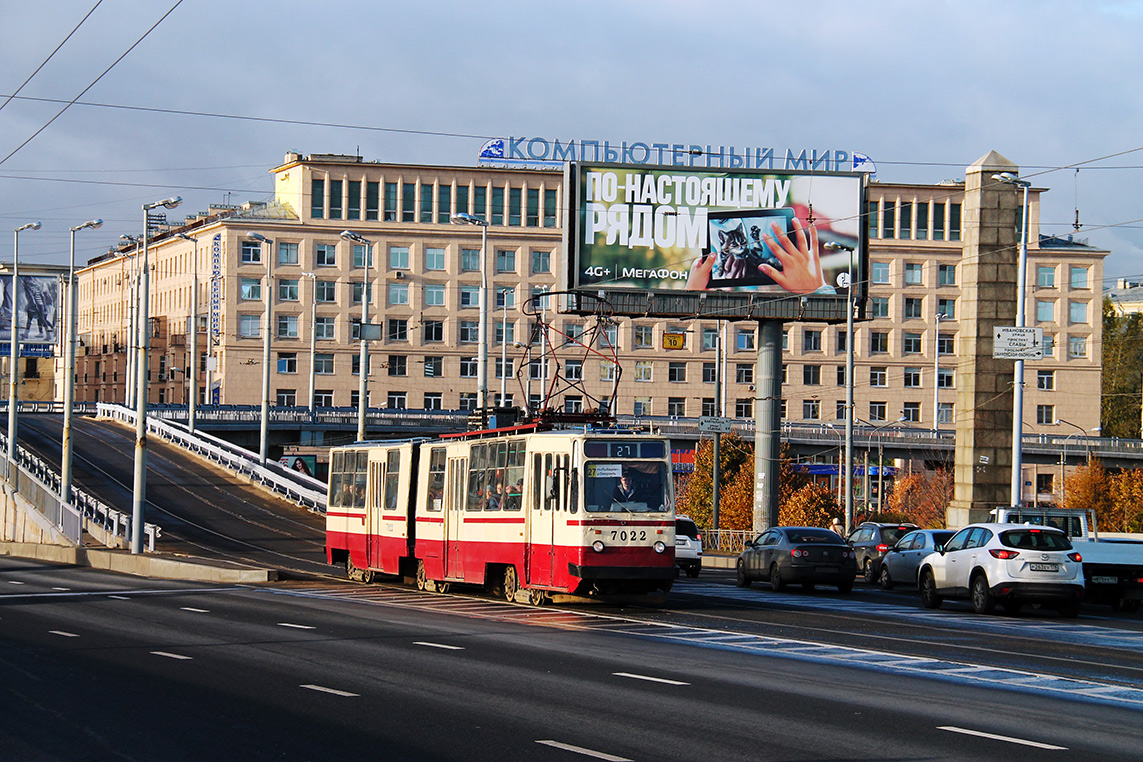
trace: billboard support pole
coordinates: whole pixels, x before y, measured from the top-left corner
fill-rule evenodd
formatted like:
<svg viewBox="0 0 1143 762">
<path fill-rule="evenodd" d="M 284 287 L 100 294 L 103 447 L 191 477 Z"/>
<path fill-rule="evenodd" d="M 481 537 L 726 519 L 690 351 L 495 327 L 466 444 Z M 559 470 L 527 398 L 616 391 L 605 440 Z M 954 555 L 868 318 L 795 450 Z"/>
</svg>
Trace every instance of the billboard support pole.
<svg viewBox="0 0 1143 762">
<path fill-rule="evenodd" d="M 755 480 L 753 522 L 754 530 L 760 532 L 779 524 L 779 494 L 780 420 L 782 349 L 782 321 L 770 319 L 759 321 L 759 338 L 756 368 L 755 417 Z"/>
<path fill-rule="evenodd" d="M 717 431 L 713 433 L 712 468 L 712 530 L 717 532 L 719 528 L 720 510 L 720 483 L 721 479 L 720 456 L 720 444 L 721 434 Z M 722 366 L 723 350 L 721 340 L 721 320 L 719 320 L 715 338 L 716 357 L 715 380 L 715 406 L 714 415 L 718 417 L 724 416 L 720 400 L 722 392 Z"/>
</svg>

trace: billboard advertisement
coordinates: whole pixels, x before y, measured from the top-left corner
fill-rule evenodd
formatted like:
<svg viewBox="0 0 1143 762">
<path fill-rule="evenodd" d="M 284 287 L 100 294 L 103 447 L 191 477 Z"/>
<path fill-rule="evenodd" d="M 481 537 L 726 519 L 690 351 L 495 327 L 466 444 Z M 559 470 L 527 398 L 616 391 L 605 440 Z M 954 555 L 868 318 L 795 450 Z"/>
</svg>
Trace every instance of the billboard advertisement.
<svg viewBox="0 0 1143 762">
<path fill-rule="evenodd" d="M 801 302 L 818 296 L 833 301 L 848 295 L 850 267 L 856 284 L 863 283 L 866 175 L 859 173 L 819 173 L 596 164 L 571 164 L 567 170 L 570 210 L 567 238 L 569 289 L 594 293 L 633 291 L 676 294 L 703 294 L 791 302 L 790 316 L 796 317 Z"/>
<path fill-rule="evenodd" d="M 15 301 L 15 321 L 18 340 L 21 344 L 21 356 L 51 356 L 54 345 L 58 345 L 63 329 L 57 324 L 60 313 L 59 280 L 57 276 L 20 275 L 17 279 L 18 292 Z M 3 299 L 0 305 L 0 344 L 7 350 L 11 335 L 13 322 L 12 275 L 0 276 L 0 285 L 3 289 Z"/>
</svg>

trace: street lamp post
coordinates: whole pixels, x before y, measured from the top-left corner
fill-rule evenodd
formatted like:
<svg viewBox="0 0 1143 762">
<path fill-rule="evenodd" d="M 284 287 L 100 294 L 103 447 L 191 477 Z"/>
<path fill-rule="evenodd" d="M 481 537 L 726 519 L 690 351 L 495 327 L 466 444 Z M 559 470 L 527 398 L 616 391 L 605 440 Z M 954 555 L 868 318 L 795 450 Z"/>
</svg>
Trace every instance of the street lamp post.
<svg viewBox="0 0 1143 762">
<path fill-rule="evenodd" d="M 1060 464 L 1061 507 L 1066 507 L 1066 462 L 1068 441 L 1073 437 L 1084 434 L 1091 433 L 1096 433 L 1101 431 L 1101 427 L 1096 427 L 1090 430 L 1086 430 L 1080 426 L 1071 422 L 1057 418 L 1054 422 L 1056 425 L 1063 424 L 1073 427 L 1076 431 L 1066 436 L 1062 445 Z"/>
<path fill-rule="evenodd" d="M 146 439 L 147 369 L 149 341 L 148 323 L 149 318 L 148 212 L 159 207 L 174 209 L 182 202 L 181 197 L 173 197 L 161 201 L 143 205 L 142 261 L 140 271 L 140 281 L 137 325 L 138 331 L 138 343 L 135 365 L 136 376 L 135 383 L 136 418 L 135 468 L 133 488 L 133 495 L 131 552 L 136 555 L 143 552 L 143 524 L 146 482 Z"/>
<path fill-rule="evenodd" d="M 18 253 L 19 233 L 27 229 L 36 230 L 42 228 L 39 221 L 26 223 L 14 229 L 13 270 L 11 281 L 10 359 L 9 368 L 9 380 L 8 439 L 8 465 L 10 481 L 14 478 L 17 455 L 17 415 L 18 397 L 17 393 L 19 344 L 18 339 Z"/>
<path fill-rule="evenodd" d="M 177 237 L 194 243 L 193 265 L 193 276 L 191 306 L 190 346 L 189 350 L 190 366 L 184 373 L 184 380 L 189 381 L 190 392 L 188 396 L 188 429 L 193 435 L 195 428 L 195 422 L 196 402 L 198 386 L 198 347 L 197 343 L 198 309 L 198 242 L 197 238 L 189 236 L 184 233 L 178 233 Z"/>
<path fill-rule="evenodd" d="M 357 437 L 358 441 L 365 441 L 368 405 L 367 400 L 367 384 L 369 367 L 366 330 L 369 298 L 368 261 L 368 256 L 365 261 L 365 274 L 362 283 L 362 312 L 359 333 L 360 344 L 359 353 L 359 405 Z M 373 243 L 359 234 L 344 229 L 340 234 L 341 239 L 364 245 L 371 248 Z"/>
<path fill-rule="evenodd" d="M 1016 359 L 1014 371 L 1013 425 L 1011 492 L 1010 502 L 1015 509 L 1022 505 L 1022 446 L 1023 422 L 1024 360 Z M 1029 221 L 1029 181 L 1019 179 L 1015 174 L 1004 172 L 992 175 L 993 180 L 1023 189 L 1022 218 L 1021 235 L 1019 247 L 1016 300 L 1017 298 L 1016 328 L 1025 328 L 1025 305 L 1027 258 L 1027 245 Z"/>
<path fill-rule="evenodd" d="M 68 290 L 67 343 L 65 358 L 64 415 L 62 446 L 60 497 L 64 503 L 71 503 L 72 468 L 73 464 L 73 434 L 72 430 L 75 389 L 75 369 L 77 334 L 77 300 L 75 275 L 75 235 L 77 231 L 85 229 L 96 229 L 102 226 L 103 220 L 95 219 L 70 228 L 70 262 L 68 278 Z"/>
<path fill-rule="evenodd" d="M 302 275 L 312 280 L 311 303 L 310 340 L 309 385 L 308 408 L 311 415 L 315 412 L 315 393 L 316 371 L 315 367 L 316 355 L 316 307 L 317 303 L 316 274 L 312 272 L 303 272 Z"/>
<path fill-rule="evenodd" d="M 487 257 L 487 237 L 488 221 L 478 216 L 463 212 L 452 215 L 451 222 L 455 224 L 477 225 L 481 227 L 482 239 L 479 265 L 480 273 L 480 307 L 478 329 L 478 403 L 483 414 L 487 413 L 488 403 L 488 342 L 489 316 L 489 294 Z"/>
<path fill-rule="evenodd" d="M 266 467 L 268 452 L 268 429 L 269 407 L 272 312 L 273 299 L 272 264 L 272 240 L 258 233 L 250 231 L 246 233 L 246 237 L 265 245 L 266 266 L 264 306 L 265 315 L 263 331 L 262 382 L 262 400 L 260 426 L 260 442 L 259 453 L 260 465 Z"/>
<path fill-rule="evenodd" d="M 939 391 L 940 367 L 939 363 L 940 359 L 940 324 L 942 320 L 953 319 L 943 313 L 936 313 L 936 319 L 934 343 L 933 347 L 934 357 L 933 398 L 934 407 L 933 410 L 933 419 L 934 439 L 939 435 Z"/>
<path fill-rule="evenodd" d="M 507 322 L 509 306 L 508 305 L 508 289 L 504 287 L 501 291 L 503 301 L 502 330 L 502 342 L 501 370 L 500 407 L 506 406 L 507 364 Z"/>
<path fill-rule="evenodd" d="M 831 241 L 824 244 L 826 251 L 846 252 L 848 260 L 847 279 L 846 318 L 846 377 L 845 381 L 846 399 L 845 456 L 846 469 L 845 482 L 845 529 L 847 533 L 852 529 L 854 516 L 853 509 L 853 439 L 854 409 L 854 370 L 855 352 L 854 322 L 855 302 L 853 275 L 853 247 Z"/>
</svg>

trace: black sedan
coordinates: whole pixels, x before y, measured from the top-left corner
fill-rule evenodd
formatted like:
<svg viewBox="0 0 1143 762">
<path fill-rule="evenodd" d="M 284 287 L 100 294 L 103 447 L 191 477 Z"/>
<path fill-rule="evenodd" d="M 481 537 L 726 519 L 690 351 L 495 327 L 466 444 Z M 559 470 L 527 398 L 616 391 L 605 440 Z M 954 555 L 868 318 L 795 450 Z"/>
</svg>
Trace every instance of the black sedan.
<svg viewBox="0 0 1143 762">
<path fill-rule="evenodd" d="M 817 583 L 835 585 L 841 593 L 850 593 L 857 571 L 855 551 L 844 540 L 831 530 L 808 527 L 776 527 L 768 530 L 752 541 L 748 541 L 744 550 L 736 562 L 736 579 L 738 586 L 746 587 L 755 579 L 767 580 L 773 590 L 780 591 L 789 583 L 800 583 L 805 590 L 811 590 Z"/>
</svg>

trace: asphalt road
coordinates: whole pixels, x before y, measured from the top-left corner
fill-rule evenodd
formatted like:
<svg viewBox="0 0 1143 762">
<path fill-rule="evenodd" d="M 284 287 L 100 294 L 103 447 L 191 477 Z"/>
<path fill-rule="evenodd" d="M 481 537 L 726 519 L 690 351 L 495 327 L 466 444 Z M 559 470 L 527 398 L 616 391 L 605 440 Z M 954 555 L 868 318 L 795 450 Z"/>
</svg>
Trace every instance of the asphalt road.
<svg viewBox="0 0 1143 762">
<path fill-rule="evenodd" d="M 890 667 L 847 665 L 774 648 L 745 649 L 732 641 L 682 641 L 630 620 L 381 588 L 306 585 L 228 588 L 134 579 L 98 572 L 0 558 L 0 748 L 4 759 L 23 760 L 417 760 L 947 760 L 1138 759 L 1138 709 L 1118 702 L 897 672 Z M 581 628 L 575 620 L 595 620 L 598 626 Z"/>
</svg>

